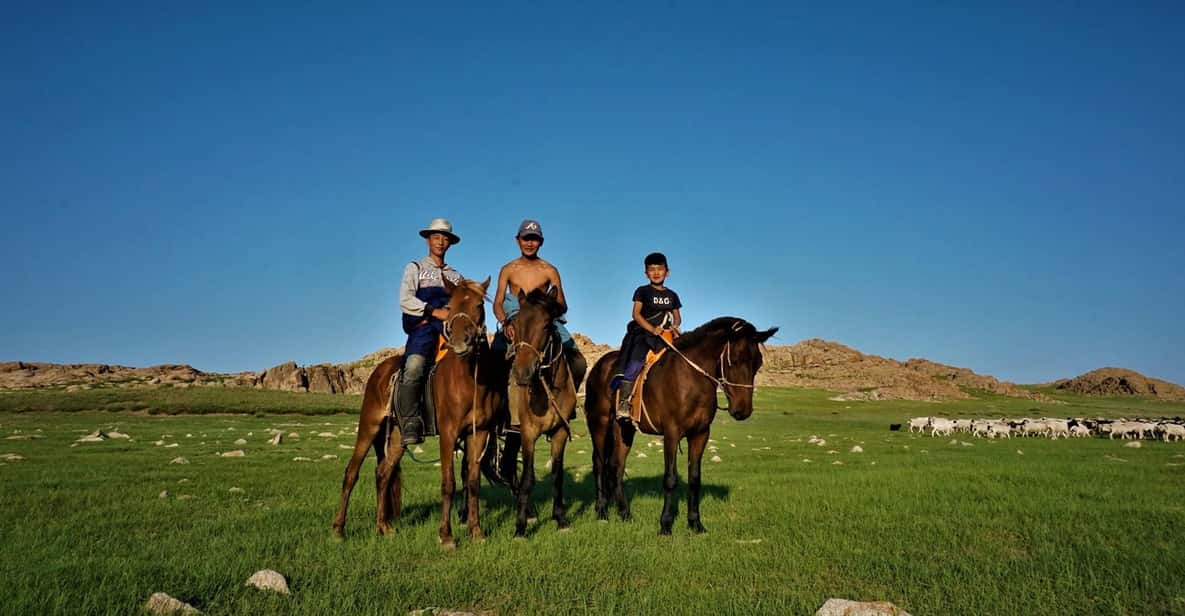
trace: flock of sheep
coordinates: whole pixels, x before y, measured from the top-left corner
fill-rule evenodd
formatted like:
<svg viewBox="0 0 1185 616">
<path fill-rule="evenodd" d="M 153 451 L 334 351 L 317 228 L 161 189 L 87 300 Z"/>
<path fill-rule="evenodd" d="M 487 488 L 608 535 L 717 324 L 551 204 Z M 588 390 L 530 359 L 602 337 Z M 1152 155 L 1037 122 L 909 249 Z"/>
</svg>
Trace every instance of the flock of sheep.
<svg viewBox="0 0 1185 616">
<path fill-rule="evenodd" d="M 998 438 L 1010 438 L 1014 436 L 1039 436 L 1053 439 L 1077 437 L 1107 436 L 1112 439 L 1139 439 L 1148 438 L 1169 441 L 1185 439 L 1185 421 L 1179 417 L 1171 419 L 1129 421 L 1124 420 L 1073 418 L 1068 419 L 1034 418 L 986 420 L 974 419 L 953 419 L 937 417 L 913 417 L 908 422 L 910 432 L 928 433 L 932 436 L 948 436 L 956 432 L 965 432 L 977 437 Z"/>
</svg>

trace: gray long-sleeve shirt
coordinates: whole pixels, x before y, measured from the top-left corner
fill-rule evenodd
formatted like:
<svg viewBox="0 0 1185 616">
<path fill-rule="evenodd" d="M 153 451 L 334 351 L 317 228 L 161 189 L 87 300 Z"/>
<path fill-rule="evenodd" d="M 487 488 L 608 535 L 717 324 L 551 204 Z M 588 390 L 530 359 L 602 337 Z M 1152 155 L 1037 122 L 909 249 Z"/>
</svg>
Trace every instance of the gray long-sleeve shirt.
<svg viewBox="0 0 1185 616">
<path fill-rule="evenodd" d="M 400 285 L 399 300 L 401 311 L 406 314 L 414 316 L 424 316 L 428 308 L 427 304 L 415 295 L 420 288 L 432 286 L 443 287 L 443 276 L 455 283 L 461 282 L 461 275 L 449 265 L 439 267 L 429 259 L 425 257 L 417 261 L 408 263 L 404 270 Z"/>
</svg>

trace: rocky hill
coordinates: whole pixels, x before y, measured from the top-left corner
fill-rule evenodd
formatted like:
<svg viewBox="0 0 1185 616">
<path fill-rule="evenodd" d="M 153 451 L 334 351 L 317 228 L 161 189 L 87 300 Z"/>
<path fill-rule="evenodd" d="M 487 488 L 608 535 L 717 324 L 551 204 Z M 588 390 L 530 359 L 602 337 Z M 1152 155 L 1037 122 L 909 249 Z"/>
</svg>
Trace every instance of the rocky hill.
<svg viewBox="0 0 1185 616">
<path fill-rule="evenodd" d="M 993 377 L 923 359 L 902 361 L 866 354 L 836 342 L 812 339 L 788 346 L 768 346 L 765 352 L 765 366 L 756 379 L 759 385 L 785 386 L 824 389 L 836 392 L 838 398 L 849 400 L 940 400 L 969 398 L 968 390 L 981 390 L 1008 396 L 1037 399 L 1049 398 Z M 292 391 L 360 394 L 375 364 L 398 353 L 400 349 L 384 348 L 353 362 L 342 364 L 320 364 L 301 366 L 292 361 L 259 371 L 228 374 L 206 373 L 185 365 L 165 365 L 141 368 L 99 364 L 58 364 L 23 362 L 0 362 L 0 389 L 61 388 L 72 390 L 100 387 L 194 386 L 239 387 Z M 1057 387 L 1078 393 L 1116 395 L 1129 390 L 1134 395 L 1185 396 L 1185 388 L 1120 369 L 1105 369 L 1058 383 Z M 596 343 L 582 334 L 573 335 L 591 365 L 614 347 Z"/>
<path fill-rule="evenodd" d="M 1105 367 L 1068 379 L 1057 381 L 1052 384 L 1058 390 L 1084 395 L 1107 396 L 1142 396 L 1170 400 L 1185 400 L 1185 387 L 1169 382 L 1145 376 L 1137 372 L 1123 368 Z"/>
</svg>

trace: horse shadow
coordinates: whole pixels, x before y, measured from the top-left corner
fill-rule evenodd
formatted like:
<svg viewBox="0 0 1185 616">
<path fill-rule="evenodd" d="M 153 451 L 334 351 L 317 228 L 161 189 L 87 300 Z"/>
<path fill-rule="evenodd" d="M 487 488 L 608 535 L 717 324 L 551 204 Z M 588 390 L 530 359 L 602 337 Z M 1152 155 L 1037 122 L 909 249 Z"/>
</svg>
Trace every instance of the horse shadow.
<svg viewBox="0 0 1185 616">
<path fill-rule="evenodd" d="M 518 504 L 510 487 L 490 482 L 484 478 L 478 494 L 482 527 L 486 529 L 514 527 L 518 512 Z M 565 470 L 564 494 L 568 517 L 574 519 L 585 516 L 596 501 L 596 482 L 591 473 L 583 474 L 579 480 L 574 479 L 571 470 Z M 531 500 L 532 513 L 539 511 L 542 515 L 531 515 L 539 521 L 528 527 L 528 537 L 546 527 L 551 518 L 550 514 L 553 494 L 552 474 L 541 475 L 532 493 Z M 659 499 L 665 498 L 662 472 L 654 475 L 627 477 L 625 487 L 627 499 L 631 501 L 639 497 Z M 405 504 L 397 525 L 418 526 L 438 522 L 441 508 L 439 499 L 433 501 Z M 701 486 L 701 499 L 727 501 L 732 490 L 727 486 L 703 482 Z M 687 483 L 681 478 L 674 494 L 675 514 L 679 514 L 679 505 L 687 499 Z M 459 518 L 460 509 L 457 505 L 463 494 L 455 493 L 453 503 L 454 527 L 464 532 L 464 520 Z M 610 501 L 611 511 L 615 507 Z"/>
</svg>

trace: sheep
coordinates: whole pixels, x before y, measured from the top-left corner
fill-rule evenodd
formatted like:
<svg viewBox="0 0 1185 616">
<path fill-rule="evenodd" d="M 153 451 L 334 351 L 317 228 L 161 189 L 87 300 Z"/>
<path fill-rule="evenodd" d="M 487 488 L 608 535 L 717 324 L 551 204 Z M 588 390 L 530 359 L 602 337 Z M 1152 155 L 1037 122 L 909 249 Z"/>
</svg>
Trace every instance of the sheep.
<svg viewBox="0 0 1185 616">
<path fill-rule="evenodd" d="M 1167 442 L 1171 442 L 1175 436 L 1178 441 L 1185 439 L 1185 425 L 1175 423 L 1163 422 L 1157 425 L 1157 433 Z"/>
<path fill-rule="evenodd" d="M 909 428 L 909 432 L 914 432 L 915 430 L 919 432 L 924 432 L 930 421 L 931 417 L 915 417 L 908 420 Z"/>
<path fill-rule="evenodd" d="M 931 436 L 937 436 L 941 433 L 943 435 L 950 435 L 954 430 L 954 423 L 952 420 L 941 418 L 931 417 L 929 420 L 929 426 L 931 430 Z"/>
</svg>

